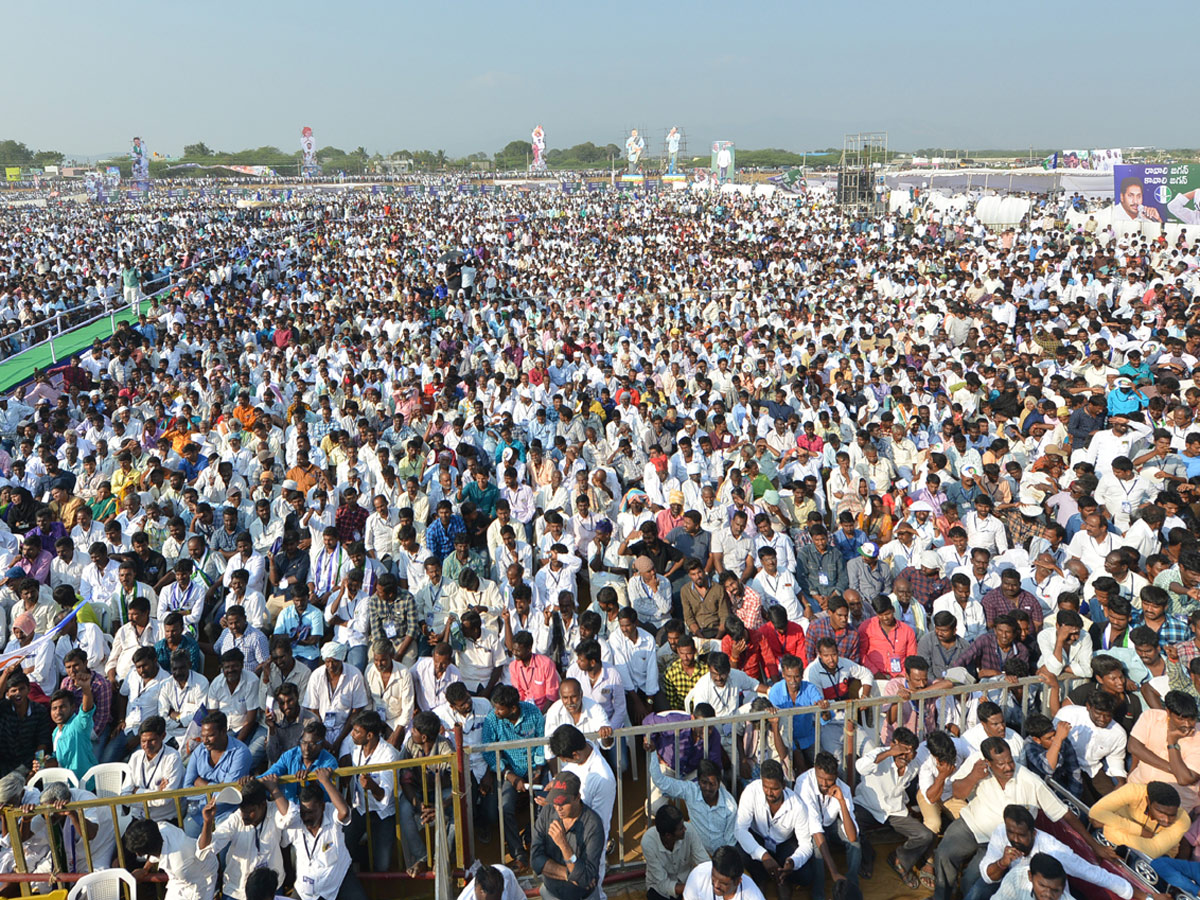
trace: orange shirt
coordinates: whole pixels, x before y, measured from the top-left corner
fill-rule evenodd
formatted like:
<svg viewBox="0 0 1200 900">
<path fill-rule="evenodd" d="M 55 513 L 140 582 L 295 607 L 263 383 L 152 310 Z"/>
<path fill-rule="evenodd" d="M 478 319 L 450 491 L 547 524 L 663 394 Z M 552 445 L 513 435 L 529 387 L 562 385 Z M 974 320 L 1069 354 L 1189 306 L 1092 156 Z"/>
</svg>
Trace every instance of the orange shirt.
<svg viewBox="0 0 1200 900">
<path fill-rule="evenodd" d="M 242 424 L 243 428 L 250 429 L 258 419 L 258 413 L 255 407 L 249 405 L 244 407 L 239 404 L 234 407 L 231 414 L 238 419 Z"/>
</svg>

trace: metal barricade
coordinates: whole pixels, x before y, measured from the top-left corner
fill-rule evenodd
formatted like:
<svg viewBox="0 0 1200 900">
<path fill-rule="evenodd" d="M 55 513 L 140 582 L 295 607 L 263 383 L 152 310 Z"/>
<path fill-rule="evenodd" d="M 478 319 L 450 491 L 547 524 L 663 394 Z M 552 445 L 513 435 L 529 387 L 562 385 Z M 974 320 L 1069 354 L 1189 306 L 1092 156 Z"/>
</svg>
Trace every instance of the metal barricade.
<svg viewBox="0 0 1200 900">
<path fill-rule="evenodd" d="M 399 803 L 401 773 L 416 769 L 421 783 L 419 798 L 422 806 L 428 805 L 432 797 L 437 797 L 432 821 L 421 825 L 421 809 L 415 809 L 419 825 L 424 833 L 426 856 L 431 869 L 434 865 L 439 835 L 447 839 L 446 801 L 452 806 L 454 823 L 464 821 L 462 810 L 465 799 L 460 768 L 461 755 L 450 753 L 364 766 L 342 767 L 331 770 L 338 779 L 357 779 L 360 775 L 389 774 L 395 779 L 396 816 L 395 839 L 398 848 L 403 848 Z M 68 802 L 63 809 L 80 811 L 85 817 L 89 810 L 107 809 L 107 816 L 101 813 L 99 827 L 108 827 L 103 820 L 110 817 L 115 841 L 114 865 L 129 869 L 124 850 L 120 808 L 141 806 L 148 817 L 151 802 L 165 800 L 175 803 L 175 823 L 182 827 L 188 802 L 196 800 L 206 800 L 228 787 L 238 788 L 238 783 L 227 783 Z M 9 807 L 2 810 L 7 835 L 21 835 L 21 821 L 39 817 L 45 819 L 47 835 L 51 834 L 50 816 L 61 811 L 51 806 L 38 806 L 31 809 Z M 38 878 L 29 872 L 22 840 L 11 841 L 16 876 L 23 896 L 31 894 L 30 883 L 37 880 L 51 881 L 49 873 Z M 456 834 L 453 868 L 460 873 L 464 868 L 464 840 Z M 374 850 L 371 838 L 370 805 L 366 803 L 367 848 L 369 868 L 374 872 Z M 88 871 L 92 870 L 92 842 L 84 829 L 80 832 Z M 305 776 L 280 776 L 280 783 L 315 784 L 315 778 L 311 773 Z M 449 780 L 450 795 L 444 802 L 442 798 L 447 776 Z M 389 873 L 392 877 L 403 877 L 403 871 Z M 353 786 L 349 797 L 354 798 L 356 793 Z M 345 794 L 345 781 L 339 786 Z"/>
<path fill-rule="evenodd" d="M 958 721 L 964 721 L 968 701 L 998 696 L 1002 709 L 1008 705 L 1011 692 L 1021 690 L 1020 704 L 1023 716 L 1028 715 L 1032 696 L 1046 686 L 1039 676 L 1020 678 L 1006 677 L 912 693 L 906 702 L 901 696 L 876 696 L 789 709 L 769 709 L 705 719 L 683 719 L 677 722 L 627 727 L 613 731 L 617 799 L 614 810 L 615 839 L 619 860 L 610 872 L 642 865 L 638 862 L 626 862 L 630 810 L 626 808 L 627 787 L 621 770 L 625 755 L 623 747 L 629 741 L 629 755 L 637 755 L 643 739 L 650 735 L 673 734 L 674 759 L 679 759 L 681 733 L 702 727 L 703 754 L 708 757 L 711 730 L 716 727 L 725 742 L 725 728 L 729 730 L 727 786 L 736 799 L 742 785 L 739 732 L 752 728 L 758 730 L 759 759 L 771 736 L 770 719 L 778 719 L 783 742 L 789 753 L 795 753 L 794 738 L 797 716 L 813 717 L 812 755 L 822 747 L 822 730 L 838 726 L 842 735 L 838 757 L 850 785 L 855 781 L 855 758 L 860 744 L 879 743 L 886 709 L 909 701 L 917 708 L 917 737 L 925 737 L 925 705 L 930 702 L 954 704 Z M 533 750 L 540 746 L 548 753 L 549 736 L 465 748 L 465 755 L 482 754 L 494 775 L 503 765 L 504 753 L 524 758 L 527 772 L 533 773 Z M 487 797 L 487 803 L 494 803 L 499 827 L 499 858 L 481 861 L 485 864 L 505 862 L 505 828 L 498 774 L 494 797 Z M 466 852 L 471 860 L 480 860 L 471 817 Z M 536 790 L 527 790 L 531 831 L 537 814 Z M 649 783 L 653 750 L 645 750 L 645 782 Z M 589 732 L 584 735 L 599 747 L 599 732 Z M 467 764 L 462 770 L 470 781 L 470 768 Z M 473 804 L 468 804 L 467 816 L 473 817 Z"/>
</svg>

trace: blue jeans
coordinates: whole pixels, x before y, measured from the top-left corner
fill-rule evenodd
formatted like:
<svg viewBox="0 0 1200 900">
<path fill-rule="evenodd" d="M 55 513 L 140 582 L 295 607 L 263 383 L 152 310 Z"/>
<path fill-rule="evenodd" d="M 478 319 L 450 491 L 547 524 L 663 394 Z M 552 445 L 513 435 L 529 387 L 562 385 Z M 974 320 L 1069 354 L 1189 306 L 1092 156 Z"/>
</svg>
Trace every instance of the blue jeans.
<svg viewBox="0 0 1200 900">
<path fill-rule="evenodd" d="M 367 831 L 367 818 L 354 809 L 350 825 L 345 828 L 346 842 L 361 871 L 385 872 L 391 869 L 392 852 L 396 842 L 396 821 L 394 816 L 381 819 L 377 813 L 370 812 L 371 848 L 368 854 L 366 835 Z"/>
<path fill-rule="evenodd" d="M 1169 884 L 1195 895 L 1200 894 L 1200 863 L 1187 860 L 1163 857 L 1153 861 L 1152 865 L 1156 873 Z"/>
<path fill-rule="evenodd" d="M 367 648 L 365 644 L 349 647 L 348 654 L 346 662 L 356 667 L 362 673 L 365 679 L 365 671 L 367 659 Z"/>
<path fill-rule="evenodd" d="M 840 847 L 844 849 L 846 860 L 842 873 L 852 885 L 858 886 L 862 859 L 862 846 L 859 841 L 845 842 L 836 824 L 825 832 L 826 840 L 832 849 Z M 823 857 L 819 852 L 815 852 L 806 865 L 809 873 L 812 900 L 830 900 L 833 896 L 832 889 L 827 895 L 825 887 L 827 871 Z"/>
<path fill-rule="evenodd" d="M 988 883 L 980 876 L 966 892 L 964 900 L 990 900 L 991 897 L 998 892 L 1000 886 L 1000 882 Z"/>
<path fill-rule="evenodd" d="M 201 832 L 203 824 L 202 813 L 205 798 L 201 798 L 201 802 L 191 802 L 185 806 L 185 817 L 183 828 L 185 834 L 192 838 L 198 838 Z M 238 809 L 237 804 L 217 804 L 215 826 L 221 823 Z"/>
<path fill-rule="evenodd" d="M 251 754 L 251 766 L 253 771 L 257 771 L 261 767 L 265 767 L 266 759 L 267 729 L 261 725 L 257 725 L 245 743 Z"/>
<path fill-rule="evenodd" d="M 136 739 L 138 735 L 136 731 L 118 731 L 111 735 L 109 740 L 102 750 L 97 752 L 98 761 L 102 763 L 127 761 L 131 750 L 127 750 L 127 740 Z M 138 745 L 135 741 L 132 749 L 137 749 Z"/>
</svg>

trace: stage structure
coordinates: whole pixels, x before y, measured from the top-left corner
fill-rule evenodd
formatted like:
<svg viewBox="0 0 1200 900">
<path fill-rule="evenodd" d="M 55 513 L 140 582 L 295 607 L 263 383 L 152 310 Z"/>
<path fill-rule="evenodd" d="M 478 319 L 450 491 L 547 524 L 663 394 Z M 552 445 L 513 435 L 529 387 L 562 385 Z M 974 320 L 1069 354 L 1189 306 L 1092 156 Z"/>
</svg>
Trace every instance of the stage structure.
<svg viewBox="0 0 1200 900">
<path fill-rule="evenodd" d="M 848 210 L 857 210 L 865 213 L 879 211 L 881 203 L 880 195 L 876 188 L 876 179 L 882 177 L 882 171 L 888 160 L 888 132 L 861 132 L 844 136 L 843 151 L 837 175 L 836 197 L 839 205 Z"/>
</svg>

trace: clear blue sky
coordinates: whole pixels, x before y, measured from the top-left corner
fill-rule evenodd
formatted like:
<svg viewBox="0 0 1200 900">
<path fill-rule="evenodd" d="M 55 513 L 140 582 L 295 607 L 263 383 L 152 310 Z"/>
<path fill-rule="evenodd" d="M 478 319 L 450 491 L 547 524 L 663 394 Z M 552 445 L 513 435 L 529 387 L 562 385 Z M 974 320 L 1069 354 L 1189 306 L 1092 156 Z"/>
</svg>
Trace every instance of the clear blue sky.
<svg viewBox="0 0 1200 900">
<path fill-rule="evenodd" d="M 318 145 L 386 152 L 403 148 L 444 149 L 453 155 L 496 150 L 543 123 L 550 149 L 589 140 L 619 143 L 632 125 L 644 128 L 655 148 L 668 125 L 684 127 L 692 150 L 722 138 L 745 148 L 779 147 L 800 150 L 839 145 L 847 131 L 887 130 L 893 148 L 1196 146 L 1196 73 L 1190 35 L 1200 18 L 1195 2 L 1076 3 L 880 2 L 869 0 L 658 3 L 439 2 L 220 0 L 99 3 L 65 0 L 8 5 L 4 11 L 0 136 L 77 155 L 120 151 L 139 133 L 152 150 L 174 154 L 195 140 L 226 151 L 269 144 L 295 150 L 301 125 L 313 126 Z"/>
</svg>

